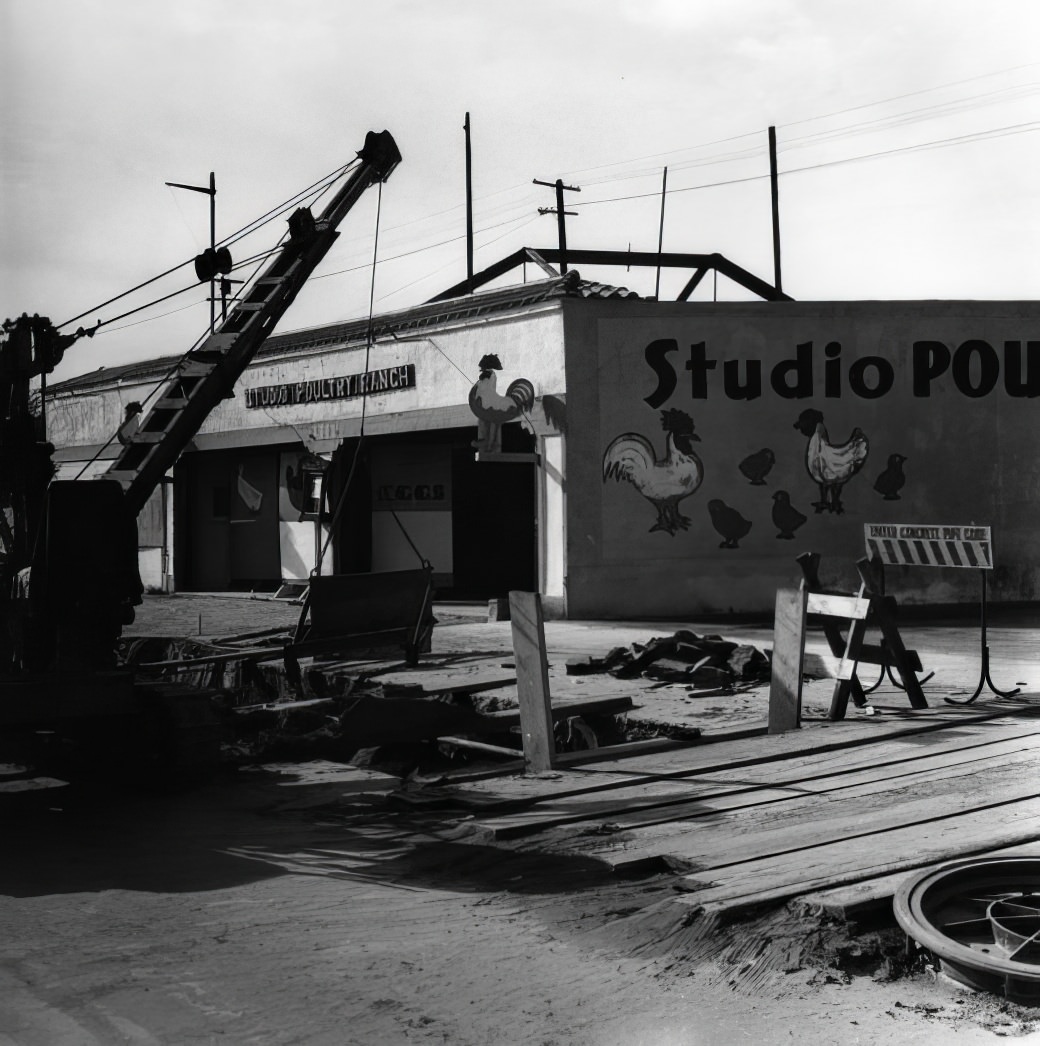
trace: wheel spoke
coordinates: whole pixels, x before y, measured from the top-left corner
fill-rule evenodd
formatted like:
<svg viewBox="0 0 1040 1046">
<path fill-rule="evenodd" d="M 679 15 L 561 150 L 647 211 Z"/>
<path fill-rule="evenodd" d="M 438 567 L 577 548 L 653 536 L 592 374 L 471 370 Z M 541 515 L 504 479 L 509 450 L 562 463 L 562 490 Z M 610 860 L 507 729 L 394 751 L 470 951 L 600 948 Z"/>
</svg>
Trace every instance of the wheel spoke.
<svg viewBox="0 0 1040 1046">
<path fill-rule="evenodd" d="M 1023 912 L 1027 912 L 1034 916 L 1040 916 L 1040 907 L 1020 904 L 1009 900 L 1001 900 L 1000 903 L 1008 907 L 1018 909 Z"/>
<path fill-rule="evenodd" d="M 936 923 L 937 927 L 947 933 L 955 929 L 962 932 L 974 929 L 984 929 L 989 930 L 991 927 L 991 921 L 986 917 L 980 917 L 972 919 L 954 921 L 943 924 Z"/>
<path fill-rule="evenodd" d="M 1039 929 L 1034 933 L 1018 947 L 1006 957 L 1010 960 L 1014 960 L 1019 953 L 1029 945 L 1035 942 L 1038 936 L 1040 938 L 1040 929 Z"/>
</svg>

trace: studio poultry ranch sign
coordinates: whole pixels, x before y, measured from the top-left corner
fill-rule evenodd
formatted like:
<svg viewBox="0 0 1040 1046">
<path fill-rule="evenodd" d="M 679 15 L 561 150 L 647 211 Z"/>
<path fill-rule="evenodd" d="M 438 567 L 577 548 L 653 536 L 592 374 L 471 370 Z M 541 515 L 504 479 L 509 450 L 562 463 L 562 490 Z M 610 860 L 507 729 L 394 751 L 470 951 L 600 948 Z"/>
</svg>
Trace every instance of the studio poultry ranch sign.
<svg viewBox="0 0 1040 1046">
<path fill-rule="evenodd" d="M 955 347 L 933 340 L 914 341 L 909 356 L 909 373 L 913 397 L 928 398 L 934 389 L 949 384 L 969 398 L 984 397 L 1001 386 L 1011 398 L 1031 398 L 1040 395 L 1040 341 L 1005 341 L 1000 351 L 984 340 L 970 339 Z M 827 398 L 841 398 L 847 391 L 865 400 L 885 396 L 895 385 L 896 370 L 890 359 L 875 355 L 861 356 L 850 362 L 843 360 L 841 342 L 829 341 L 819 351 L 810 340 L 796 345 L 794 356 L 779 360 L 769 368 L 768 383 L 775 394 L 786 399 L 801 399 L 821 395 Z M 657 387 L 643 399 L 651 408 L 658 408 L 670 398 L 680 382 L 676 364 L 670 356 L 680 350 L 677 339 L 658 339 L 645 346 L 645 361 L 657 377 Z M 753 400 L 763 395 L 764 365 L 759 359 L 726 359 L 721 366 L 721 390 L 730 400 Z M 710 386 L 717 389 L 719 360 L 709 356 L 708 342 L 690 343 L 687 359 L 681 366 L 688 374 L 691 399 L 708 399 Z"/>
<path fill-rule="evenodd" d="M 291 405 L 331 400 L 355 398 L 371 394 L 416 387 L 415 364 L 410 363 L 334 378 L 326 378 L 245 389 L 245 407 L 252 409 Z"/>
</svg>

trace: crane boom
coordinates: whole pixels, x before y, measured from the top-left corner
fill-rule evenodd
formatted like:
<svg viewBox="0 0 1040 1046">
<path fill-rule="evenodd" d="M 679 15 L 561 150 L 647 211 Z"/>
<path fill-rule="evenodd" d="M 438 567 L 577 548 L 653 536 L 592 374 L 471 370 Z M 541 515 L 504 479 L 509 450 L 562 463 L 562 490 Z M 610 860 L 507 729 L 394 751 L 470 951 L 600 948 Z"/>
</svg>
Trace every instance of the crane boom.
<svg viewBox="0 0 1040 1046">
<path fill-rule="evenodd" d="M 317 219 L 307 208 L 299 208 L 289 220 L 290 237 L 206 341 L 183 358 L 104 477 L 121 482 L 127 507 L 136 517 L 166 473 L 220 401 L 231 395 L 234 385 L 339 235 L 336 227 L 368 187 L 386 180 L 402 158 L 389 131 L 369 132 L 363 149 L 357 154 L 361 162 Z"/>
</svg>

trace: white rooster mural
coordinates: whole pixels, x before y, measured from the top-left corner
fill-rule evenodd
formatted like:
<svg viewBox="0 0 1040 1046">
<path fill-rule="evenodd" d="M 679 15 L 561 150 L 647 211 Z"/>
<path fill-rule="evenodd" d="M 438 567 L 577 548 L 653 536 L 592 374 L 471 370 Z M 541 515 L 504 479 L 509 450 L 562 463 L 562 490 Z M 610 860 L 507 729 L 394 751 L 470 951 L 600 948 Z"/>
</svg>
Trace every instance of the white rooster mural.
<svg viewBox="0 0 1040 1046">
<path fill-rule="evenodd" d="M 855 428 L 846 442 L 841 444 L 831 443 L 821 411 L 806 408 L 800 415 L 794 427 L 809 439 L 806 449 L 806 469 L 819 488 L 819 500 L 812 503 L 817 514 L 826 511 L 838 514 L 845 513 L 841 497 L 842 488 L 863 467 L 869 452 L 869 440 L 860 428 Z"/>
<path fill-rule="evenodd" d="M 534 385 L 527 378 L 519 378 L 509 383 L 504 395 L 498 393 L 496 371 L 502 370 L 502 364 L 497 354 L 486 354 L 479 361 L 479 377 L 469 392 L 469 407 L 478 420 L 478 437 L 473 445 L 479 452 L 496 453 L 501 450 L 501 425 L 519 419 L 523 427 L 533 432 L 529 412 L 535 401 Z"/>
<path fill-rule="evenodd" d="M 649 532 L 664 531 L 674 536 L 678 529 L 688 529 L 691 519 L 678 511 L 679 503 L 697 491 L 703 481 L 704 473 L 702 462 L 694 451 L 692 443 L 701 439 L 695 432 L 693 418 L 681 410 L 670 409 L 661 411 L 661 425 L 667 434 L 664 457 L 657 459 L 653 444 L 639 433 L 625 433 L 615 438 L 606 449 L 603 460 L 603 480 L 614 479 L 631 483 L 657 510 L 657 519 Z"/>
</svg>

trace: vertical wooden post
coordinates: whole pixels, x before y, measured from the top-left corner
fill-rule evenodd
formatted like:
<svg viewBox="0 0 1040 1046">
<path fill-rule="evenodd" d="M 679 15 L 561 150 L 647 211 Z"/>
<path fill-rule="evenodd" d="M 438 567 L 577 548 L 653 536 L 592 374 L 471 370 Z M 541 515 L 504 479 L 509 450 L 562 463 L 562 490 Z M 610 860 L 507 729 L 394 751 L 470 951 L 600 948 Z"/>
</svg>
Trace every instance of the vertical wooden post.
<svg viewBox="0 0 1040 1046">
<path fill-rule="evenodd" d="M 210 215 L 210 246 L 215 258 L 216 249 L 215 230 L 215 199 L 216 193 L 215 172 L 210 172 L 209 179 Z M 210 334 L 215 332 L 216 275 L 214 272 L 210 278 L 209 296 L 210 308 Z"/>
<path fill-rule="evenodd" d="M 567 275 L 568 269 L 565 213 L 563 196 L 564 186 L 561 179 L 557 179 L 555 183 L 557 206 L 559 248 L 560 252 L 560 267 L 561 275 Z"/>
<path fill-rule="evenodd" d="M 805 641 L 806 612 L 808 593 L 803 583 L 798 589 L 779 589 L 776 594 L 768 725 L 768 733 L 773 734 L 799 728 Z"/>
<path fill-rule="evenodd" d="M 668 169 L 666 165 L 663 170 L 663 175 L 661 197 L 661 206 L 659 232 L 658 257 L 658 263 L 655 284 L 655 300 L 659 300 L 661 267 L 660 261 L 663 249 L 663 240 L 667 179 Z"/>
<path fill-rule="evenodd" d="M 467 293 L 473 294 L 474 255 L 473 209 L 472 190 L 472 169 L 470 113 L 466 111 L 464 127 L 465 135 L 465 168 L 466 190 L 466 233 L 467 255 Z"/>
<path fill-rule="evenodd" d="M 768 132 L 770 171 L 772 223 L 773 250 L 774 258 L 774 284 L 778 294 L 782 292 L 781 259 L 778 193 L 778 177 L 776 147 L 776 132 L 774 126 L 769 126 Z"/>
<path fill-rule="evenodd" d="M 510 613 L 524 753 L 527 770 L 535 773 L 550 770 L 555 764 L 555 747 L 548 678 L 548 668 L 541 601 L 537 593 L 511 591 L 509 595 Z"/>
</svg>

